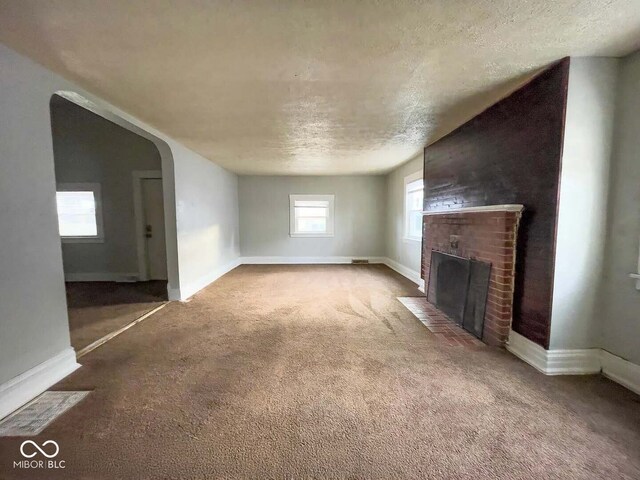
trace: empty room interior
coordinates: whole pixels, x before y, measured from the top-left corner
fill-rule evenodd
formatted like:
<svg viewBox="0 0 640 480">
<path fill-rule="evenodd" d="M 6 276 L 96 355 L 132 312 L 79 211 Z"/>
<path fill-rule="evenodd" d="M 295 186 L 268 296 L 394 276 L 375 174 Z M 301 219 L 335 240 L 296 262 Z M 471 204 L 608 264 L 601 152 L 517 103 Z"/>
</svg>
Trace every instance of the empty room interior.
<svg viewBox="0 0 640 480">
<path fill-rule="evenodd" d="M 640 479 L 640 3 L 636 0 L 485 1 L 155 1 L 0 0 L 0 479 L 229 478 Z"/>
</svg>

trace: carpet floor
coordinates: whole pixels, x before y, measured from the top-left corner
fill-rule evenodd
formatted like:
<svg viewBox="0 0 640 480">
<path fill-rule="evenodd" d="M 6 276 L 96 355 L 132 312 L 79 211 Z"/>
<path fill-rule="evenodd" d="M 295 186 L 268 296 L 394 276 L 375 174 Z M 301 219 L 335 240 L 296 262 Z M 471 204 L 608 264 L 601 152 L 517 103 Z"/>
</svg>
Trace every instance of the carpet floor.
<svg viewBox="0 0 640 480">
<path fill-rule="evenodd" d="M 67 302 L 70 328 L 71 344 L 77 351 L 108 334 L 129 323 L 167 300 L 167 281 L 149 281 L 132 283 L 100 282 L 66 282 Z"/>
<path fill-rule="evenodd" d="M 609 479 L 640 479 L 640 397 L 601 376 L 546 377 L 504 350 L 488 347 L 452 347 L 438 341 L 395 297 L 420 295 L 413 284 L 384 266 L 242 266 L 233 270 L 186 303 L 174 303 L 81 359 L 84 366 L 54 388 L 60 390 L 94 390 L 89 396 L 32 440 L 56 440 L 61 450 L 55 460 L 64 460 L 66 469 L 28 470 L 12 468 L 12 462 L 20 459 L 20 438 L 0 438 L 0 477 L 37 479 L 284 478 Z"/>
</svg>

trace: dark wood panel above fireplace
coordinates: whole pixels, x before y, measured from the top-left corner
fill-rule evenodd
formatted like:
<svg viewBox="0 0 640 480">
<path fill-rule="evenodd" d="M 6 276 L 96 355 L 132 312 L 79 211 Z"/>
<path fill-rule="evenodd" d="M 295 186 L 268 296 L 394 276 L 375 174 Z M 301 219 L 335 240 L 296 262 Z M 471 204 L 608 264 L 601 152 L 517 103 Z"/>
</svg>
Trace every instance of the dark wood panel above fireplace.
<svg viewBox="0 0 640 480">
<path fill-rule="evenodd" d="M 518 241 L 513 320 L 513 330 L 547 348 L 550 326 L 557 212 L 557 201 L 567 89 L 569 62 L 568 57 L 542 73 L 520 89 L 483 112 L 448 135 L 426 148 L 424 157 L 425 209 L 429 211 L 496 204 L 524 203 L 525 211 L 521 221 Z M 425 256 L 431 252 L 423 252 L 423 265 Z"/>
</svg>

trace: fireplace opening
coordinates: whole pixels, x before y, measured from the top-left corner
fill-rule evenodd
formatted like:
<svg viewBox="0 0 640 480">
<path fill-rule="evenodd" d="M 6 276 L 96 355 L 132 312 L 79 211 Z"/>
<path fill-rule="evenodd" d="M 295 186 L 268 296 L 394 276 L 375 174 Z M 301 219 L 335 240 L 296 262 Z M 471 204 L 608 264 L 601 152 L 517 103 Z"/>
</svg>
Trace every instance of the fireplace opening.
<svg viewBox="0 0 640 480">
<path fill-rule="evenodd" d="M 457 323 L 461 325 L 463 321 L 469 281 L 470 267 L 470 260 L 464 258 L 433 251 L 432 253 L 429 286 L 427 300 L 432 303 L 440 310 L 446 314 Z"/>
<path fill-rule="evenodd" d="M 477 337 L 482 338 L 486 305 L 490 278 L 491 264 L 432 250 L 427 295 L 427 299 L 456 323 Z"/>
<path fill-rule="evenodd" d="M 485 312 L 490 280 L 491 264 L 474 260 L 470 260 L 470 272 L 465 309 L 462 327 L 481 339 L 483 334 Z"/>
</svg>

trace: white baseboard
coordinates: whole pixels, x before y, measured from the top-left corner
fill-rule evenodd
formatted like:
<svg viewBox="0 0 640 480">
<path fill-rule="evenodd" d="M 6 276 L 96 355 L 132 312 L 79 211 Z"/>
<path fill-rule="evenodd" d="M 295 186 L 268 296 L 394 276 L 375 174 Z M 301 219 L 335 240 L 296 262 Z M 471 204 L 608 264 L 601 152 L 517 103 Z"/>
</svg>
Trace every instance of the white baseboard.
<svg viewBox="0 0 640 480">
<path fill-rule="evenodd" d="M 507 350 L 541 372 L 545 373 L 547 361 L 546 356 L 546 350 L 542 347 L 538 345 L 519 334 L 511 330 L 509 336 L 506 346 Z"/>
<path fill-rule="evenodd" d="M 119 273 L 97 272 L 92 272 L 88 273 L 65 273 L 65 282 L 91 282 L 98 281 L 121 282 L 137 282 L 139 277 L 138 272 Z"/>
<path fill-rule="evenodd" d="M 403 265 L 396 261 L 389 258 L 385 258 L 383 263 L 393 270 L 399 273 L 423 288 L 424 292 L 424 281 L 420 278 L 420 273 L 409 268 Z"/>
<path fill-rule="evenodd" d="M 605 350 L 601 350 L 601 356 L 602 372 L 604 376 L 620 384 L 639 395 L 640 395 L 640 365 L 635 364 L 628 361 Z"/>
<path fill-rule="evenodd" d="M 241 258 L 236 258 L 236 259 L 220 267 L 209 274 L 197 280 L 179 288 L 180 289 L 168 288 L 169 300 L 176 300 L 185 301 L 198 292 L 222 276 L 235 268 L 241 264 Z"/>
<path fill-rule="evenodd" d="M 575 349 L 569 350 L 565 349 L 552 350 L 548 351 L 547 360 L 547 375 L 569 375 L 592 374 L 600 373 L 601 369 L 600 360 L 600 350 L 595 349 Z"/>
<path fill-rule="evenodd" d="M 180 288 L 172 288 L 168 286 L 167 285 L 168 300 L 173 301 L 181 301 L 182 299 L 181 300 Z"/>
<path fill-rule="evenodd" d="M 514 331 L 511 331 L 506 349 L 546 375 L 562 375 L 595 374 L 600 373 L 619 384 L 640 395 L 640 366 L 599 348 L 587 349 L 559 350 L 547 350 Z"/>
<path fill-rule="evenodd" d="M 600 353 L 600 349 L 595 349 L 547 350 L 516 332 L 511 330 L 506 349 L 523 360 L 541 372 L 547 375 L 565 375 L 594 374 L 601 372 Z"/>
<path fill-rule="evenodd" d="M 0 419 L 5 417 L 48 389 L 50 387 L 67 376 L 81 366 L 76 362 L 76 355 L 73 347 L 69 347 L 53 357 L 10 380 L 0 386 Z"/>
<path fill-rule="evenodd" d="M 323 256 L 313 257 L 303 256 L 299 257 L 277 256 L 254 256 L 252 257 L 241 257 L 241 263 L 244 264 L 351 264 L 354 259 L 368 260 L 371 264 L 378 263 L 385 263 L 385 257 L 349 256 Z"/>
</svg>

